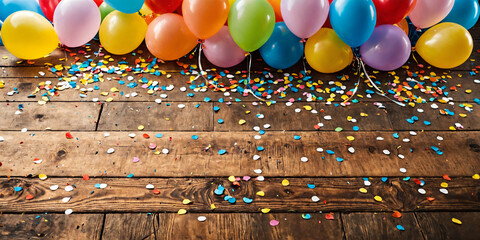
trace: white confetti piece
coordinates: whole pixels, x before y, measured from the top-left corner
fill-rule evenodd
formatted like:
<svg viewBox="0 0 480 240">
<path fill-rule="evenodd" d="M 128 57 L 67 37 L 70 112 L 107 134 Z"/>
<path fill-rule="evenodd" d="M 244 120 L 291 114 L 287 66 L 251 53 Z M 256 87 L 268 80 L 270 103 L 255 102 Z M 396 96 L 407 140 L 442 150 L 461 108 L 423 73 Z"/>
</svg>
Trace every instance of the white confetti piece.
<svg viewBox="0 0 480 240">
<path fill-rule="evenodd" d="M 390 151 L 385 149 L 384 151 L 383 149 L 383 153 L 386 155 L 390 155 Z"/>
<path fill-rule="evenodd" d="M 308 158 L 306 157 L 302 157 L 301 160 L 303 162 L 308 162 Z"/>
<path fill-rule="evenodd" d="M 28 129 L 26 128 L 24 128 L 20 130 L 22 131 L 20 132 L 24 133 L 28 131 Z"/>
<path fill-rule="evenodd" d="M 134 133 L 130 133 L 128 136 L 131 138 L 135 138 L 136 136 L 136 134 Z"/>
<path fill-rule="evenodd" d="M 329 115 L 325 116 L 324 115 L 324 119 L 326 120 L 330 120 L 333 118 Z"/>
<path fill-rule="evenodd" d="M 353 154 L 354 152 L 355 154 L 355 149 L 352 147 L 350 147 L 349 146 L 348 151 Z"/>
<path fill-rule="evenodd" d="M 72 214 L 73 210 L 72 209 L 68 209 L 66 210 L 65 211 L 65 215 L 68 215 Z"/>
<path fill-rule="evenodd" d="M 400 159 L 404 159 L 406 157 L 404 155 L 400 154 L 398 154 L 398 156 Z"/>
<path fill-rule="evenodd" d="M 111 154 L 115 152 L 115 149 L 111 148 L 110 147 L 107 151 L 107 154 Z"/>
<path fill-rule="evenodd" d="M 62 199 L 63 204 L 64 203 L 68 203 L 70 201 L 71 197 L 65 197 L 63 198 Z"/>
<path fill-rule="evenodd" d="M 364 181 L 364 185 L 367 186 L 371 186 L 371 182 L 369 181 Z"/>
<path fill-rule="evenodd" d="M 155 101 L 157 104 L 161 104 L 162 103 L 162 99 L 155 99 Z"/>
<path fill-rule="evenodd" d="M 405 138 L 401 141 L 406 142 L 410 142 L 410 139 L 409 138 Z"/>
<path fill-rule="evenodd" d="M 318 196 L 312 196 L 312 201 L 315 202 L 319 202 L 320 200 Z"/>
<path fill-rule="evenodd" d="M 162 150 L 163 155 L 164 154 L 168 154 L 169 152 L 169 150 L 165 148 L 165 149 Z"/>
<path fill-rule="evenodd" d="M 412 131 L 410 131 L 409 134 L 413 136 L 416 136 L 418 134 L 416 132 Z"/>
<path fill-rule="evenodd" d="M 104 137 L 109 137 L 110 135 L 110 133 L 104 133 Z"/>
<path fill-rule="evenodd" d="M 4 142 L 5 138 L 4 140 L 4 137 L 0 136 L 0 142 Z"/>
<path fill-rule="evenodd" d="M 422 188 L 420 188 L 419 187 L 418 192 L 423 195 L 426 194 L 426 190 Z"/>
<path fill-rule="evenodd" d="M 268 129 L 272 126 L 269 124 L 264 124 L 264 128 L 267 129 Z"/>
<path fill-rule="evenodd" d="M 322 148 L 317 148 L 316 151 L 319 152 L 323 152 L 325 150 Z"/>
<path fill-rule="evenodd" d="M 406 168 L 400 168 L 400 172 L 405 173 L 407 172 Z"/>
<path fill-rule="evenodd" d="M 261 136 L 259 135 L 255 135 L 254 138 L 256 140 L 260 140 L 261 138 Z"/>
<path fill-rule="evenodd" d="M 196 219 L 200 222 L 202 222 L 206 221 L 207 218 L 204 216 L 200 216 Z"/>
<path fill-rule="evenodd" d="M 437 136 L 437 140 L 439 141 L 443 141 L 444 140 L 443 137 L 439 136 Z"/>
<path fill-rule="evenodd" d="M 382 137 L 377 137 L 376 140 L 379 141 L 383 141 L 385 139 Z"/>
<path fill-rule="evenodd" d="M 154 185 L 152 184 L 147 184 L 146 186 L 146 190 L 147 189 L 151 190 L 154 189 Z"/>
<path fill-rule="evenodd" d="M 444 188 L 442 188 L 441 187 L 440 192 L 444 194 L 448 194 L 448 190 Z"/>
<path fill-rule="evenodd" d="M 73 186 L 69 185 L 65 187 L 65 191 L 69 192 L 73 191 L 74 187 L 73 189 Z"/>
<path fill-rule="evenodd" d="M 102 183 L 101 185 L 100 183 L 100 189 L 105 189 L 108 185 L 106 183 Z"/>
<path fill-rule="evenodd" d="M 262 129 L 258 126 L 254 126 L 253 129 L 255 131 L 259 131 Z"/>
<path fill-rule="evenodd" d="M 180 104 L 179 103 L 178 108 L 182 109 L 185 108 L 185 104 Z"/>
<path fill-rule="evenodd" d="M 261 174 L 262 172 L 262 170 L 260 169 L 254 169 L 253 171 L 257 174 Z"/>
<path fill-rule="evenodd" d="M 50 190 L 55 191 L 60 187 L 57 185 L 52 185 L 51 187 L 50 185 Z"/>
<path fill-rule="evenodd" d="M 254 155 L 253 158 L 253 160 L 259 160 L 261 157 L 258 155 Z"/>
<path fill-rule="evenodd" d="M 257 179 L 257 181 L 264 181 L 265 180 L 264 176 L 259 176 L 255 179 Z"/>
</svg>

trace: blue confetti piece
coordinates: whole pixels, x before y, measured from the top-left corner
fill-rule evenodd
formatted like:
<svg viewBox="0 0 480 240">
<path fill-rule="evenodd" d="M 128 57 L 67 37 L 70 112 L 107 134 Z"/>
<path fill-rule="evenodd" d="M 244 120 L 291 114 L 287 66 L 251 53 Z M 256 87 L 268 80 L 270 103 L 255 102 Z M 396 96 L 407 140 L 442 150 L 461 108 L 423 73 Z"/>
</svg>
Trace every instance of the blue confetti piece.
<svg viewBox="0 0 480 240">
<path fill-rule="evenodd" d="M 308 188 L 313 189 L 315 188 L 315 185 L 313 184 L 307 184 Z"/>
<path fill-rule="evenodd" d="M 224 195 L 224 200 L 227 201 L 231 198 L 233 197 L 227 195 L 225 197 Z"/>
<path fill-rule="evenodd" d="M 385 182 L 389 179 L 387 177 L 383 177 L 380 179 L 384 182 Z"/>
<path fill-rule="evenodd" d="M 353 131 L 359 131 L 359 127 L 357 126 L 353 126 Z"/>
<path fill-rule="evenodd" d="M 100 189 L 100 185 L 102 184 L 98 183 L 96 185 L 95 183 L 95 188 Z"/>
<path fill-rule="evenodd" d="M 394 133 L 393 136 L 396 140 L 397 139 L 399 138 L 399 134 L 398 133 Z"/>
<path fill-rule="evenodd" d="M 228 151 L 222 149 L 218 151 L 218 154 L 221 155 L 227 154 L 225 153 Z"/>
<path fill-rule="evenodd" d="M 195 135 L 194 136 L 193 134 L 192 139 L 195 140 L 199 139 L 199 136 Z"/>
<path fill-rule="evenodd" d="M 265 149 L 261 146 L 258 146 L 257 149 L 259 151 L 263 151 Z"/>
<path fill-rule="evenodd" d="M 409 123 L 414 124 L 415 121 L 412 119 L 407 119 L 405 120 Z"/>
<path fill-rule="evenodd" d="M 326 153 L 331 155 L 335 154 L 335 152 L 331 150 L 326 150 Z"/>
<path fill-rule="evenodd" d="M 14 190 L 17 192 L 22 191 L 22 187 L 14 187 Z"/>
<path fill-rule="evenodd" d="M 216 121 L 220 124 L 223 124 L 224 122 L 224 120 L 222 119 L 218 119 L 218 121 Z"/>
<path fill-rule="evenodd" d="M 427 126 L 431 125 L 431 122 L 427 121 L 424 121 L 424 124 Z"/>
<path fill-rule="evenodd" d="M 154 136 L 156 136 L 156 138 L 162 138 L 163 136 L 163 134 L 158 133 Z"/>
<path fill-rule="evenodd" d="M 134 176 L 133 173 L 130 174 L 125 177 L 129 178 L 132 178 Z"/>
<path fill-rule="evenodd" d="M 294 138 L 296 140 L 300 140 L 301 138 L 301 136 L 295 135 Z"/>
<path fill-rule="evenodd" d="M 342 158 L 338 157 L 335 159 L 339 162 L 343 162 L 345 160 Z"/>
<path fill-rule="evenodd" d="M 243 197 L 243 201 L 248 204 L 253 202 L 253 199 L 247 198 L 248 197 Z"/>
<path fill-rule="evenodd" d="M 260 130 L 259 133 L 260 135 L 264 135 L 265 133 L 265 131 L 264 130 Z"/>
<path fill-rule="evenodd" d="M 302 214 L 302 218 L 307 220 L 311 218 L 311 215 L 309 214 Z"/>
<path fill-rule="evenodd" d="M 397 225 L 396 228 L 401 231 L 404 231 L 405 230 L 403 226 L 401 225 Z"/>
<path fill-rule="evenodd" d="M 220 184 L 214 192 L 216 195 L 223 195 L 225 188 L 221 185 Z"/>
<path fill-rule="evenodd" d="M 207 97 L 205 97 L 204 100 L 206 102 L 210 102 L 211 100 L 211 98 Z"/>
<path fill-rule="evenodd" d="M 413 116 L 411 119 L 415 121 L 418 121 L 420 119 L 416 116 Z"/>
<path fill-rule="evenodd" d="M 214 106 L 213 109 L 216 113 L 217 112 L 221 109 L 217 106 Z"/>
</svg>

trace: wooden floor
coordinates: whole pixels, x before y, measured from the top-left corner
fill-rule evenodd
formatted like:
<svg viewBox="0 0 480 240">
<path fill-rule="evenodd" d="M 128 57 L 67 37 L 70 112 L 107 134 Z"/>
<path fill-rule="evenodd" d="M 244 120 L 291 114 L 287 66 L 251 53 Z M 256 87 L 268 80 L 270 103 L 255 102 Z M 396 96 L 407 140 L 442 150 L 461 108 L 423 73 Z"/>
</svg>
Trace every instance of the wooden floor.
<svg viewBox="0 0 480 240">
<path fill-rule="evenodd" d="M 426 101 L 402 107 L 376 94 L 363 81 L 351 105 L 342 107 L 342 95 L 353 88 L 357 80 L 350 67 L 342 73 L 327 75 L 312 72 L 312 79 L 303 81 L 295 74 L 289 83 L 282 82 L 285 73 L 298 73 L 304 67 L 301 63 L 283 73 L 271 70 L 261 61 L 253 61 L 254 77 L 271 76 L 262 87 L 272 90 L 272 98 L 264 101 L 229 90 L 221 91 L 203 88 L 201 78 L 194 81 L 196 66 L 195 58 L 183 58 L 177 62 L 159 63 L 150 70 L 151 60 L 144 46 L 126 57 L 94 55 L 99 48 L 97 43 L 67 51 L 57 50 L 50 57 L 33 61 L 19 61 L 0 46 L 0 142 L 0 239 L 477 239 L 480 232 L 480 123 L 478 70 L 480 66 L 479 41 L 475 40 L 474 53 L 464 65 L 450 71 L 432 68 L 418 58 L 403 68 L 389 73 L 370 72 L 385 90 L 404 84 L 409 75 L 419 82 L 410 93 Z M 246 77 L 245 63 L 232 69 L 209 71 L 228 87 Z M 89 60 L 98 65 L 85 64 L 83 70 L 69 74 L 69 66 Z M 116 67 L 111 73 L 101 73 L 99 63 Z M 62 90 L 61 79 L 77 83 L 70 89 Z M 148 92 L 149 81 L 157 81 L 160 90 Z M 480 31 L 473 29 L 472 35 L 479 40 Z M 203 59 L 205 69 L 214 68 Z M 93 75 L 101 77 L 97 82 L 91 80 Z M 333 89 L 346 88 L 343 94 Z M 445 110 L 454 116 L 440 114 Z"/>
</svg>

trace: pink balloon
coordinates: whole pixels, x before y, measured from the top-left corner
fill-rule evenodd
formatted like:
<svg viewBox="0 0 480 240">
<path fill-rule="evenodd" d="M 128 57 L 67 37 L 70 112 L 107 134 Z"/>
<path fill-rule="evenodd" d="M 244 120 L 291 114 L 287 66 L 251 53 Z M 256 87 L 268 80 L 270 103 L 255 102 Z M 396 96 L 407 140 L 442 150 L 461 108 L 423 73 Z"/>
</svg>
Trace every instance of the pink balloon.
<svg viewBox="0 0 480 240">
<path fill-rule="evenodd" d="M 213 64 L 219 67 L 226 68 L 234 66 L 240 63 L 244 60 L 246 56 L 246 52 L 237 45 L 234 41 L 231 35 L 227 26 L 223 26 L 220 31 L 213 36 L 206 40 L 203 45 L 204 47 L 204 53 L 207 59 Z"/>
<path fill-rule="evenodd" d="M 329 12 L 329 4 L 328 0 L 281 0 L 281 11 L 283 19 L 287 26 L 289 30 L 297 36 L 301 38 L 308 38 L 312 36 L 319 31 L 324 24 L 328 16 Z"/>
<path fill-rule="evenodd" d="M 54 27 L 61 43 L 69 47 L 78 47 L 85 44 L 95 37 L 99 29 L 101 21 L 101 16 L 99 8 L 93 0 L 62 0 L 55 9 L 53 19 Z"/>
<path fill-rule="evenodd" d="M 438 23 L 444 19 L 450 12 L 453 7 L 455 0 L 418 0 L 415 7 L 409 15 L 410 19 L 415 26 L 419 28 L 427 28 L 432 26 Z"/>
</svg>

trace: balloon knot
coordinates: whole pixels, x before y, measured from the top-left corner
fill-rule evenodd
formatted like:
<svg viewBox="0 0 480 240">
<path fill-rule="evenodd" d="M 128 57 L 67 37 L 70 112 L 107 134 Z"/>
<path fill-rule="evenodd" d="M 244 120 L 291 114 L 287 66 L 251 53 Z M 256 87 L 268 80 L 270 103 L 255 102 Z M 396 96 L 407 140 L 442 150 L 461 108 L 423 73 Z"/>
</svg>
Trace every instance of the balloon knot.
<svg viewBox="0 0 480 240">
<path fill-rule="evenodd" d="M 422 29 L 418 27 L 416 29 L 417 32 L 422 32 Z"/>
<path fill-rule="evenodd" d="M 197 39 L 199 40 L 197 42 L 201 44 L 203 44 L 205 41 L 201 39 Z"/>
<path fill-rule="evenodd" d="M 303 37 L 300 42 L 305 43 L 306 41 L 305 37 L 304 39 Z"/>
</svg>

